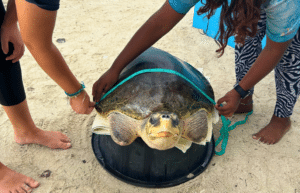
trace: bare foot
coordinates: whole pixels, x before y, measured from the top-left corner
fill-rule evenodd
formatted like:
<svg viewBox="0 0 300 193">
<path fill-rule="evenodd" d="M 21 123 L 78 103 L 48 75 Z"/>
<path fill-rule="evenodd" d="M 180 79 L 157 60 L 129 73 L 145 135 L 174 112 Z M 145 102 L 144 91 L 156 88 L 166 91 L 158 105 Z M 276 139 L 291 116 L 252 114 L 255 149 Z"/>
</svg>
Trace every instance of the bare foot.
<svg viewBox="0 0 300 193">
<path fill-rule="evenodd" d="M 4 165 L 0 162 L 0 193 L 16 193 L 14 192 L 23 193 L 28 193 L 32 192 L 33 189 L 38 187 L 39 186 L 39 182 L 36 181 L 31 178 L 16 172 L 10 169 Z"/>
<path fill-rule="evenodd" d="M 60 132 L 54 131 L 45 131 L 38 128 L 36 128 L 24 133 L 24 130 L 18 131 L 16 128 L 14 137 L 15 141 L 16 142 L 20 144 L 38 144 L 46 146 L 52 149 L 69 149 L 71 146 L 70 139 L 65 135 Z"/>
<path fill-rule="evenodd" d="M 234 112 L 238 114 L 241 113 L 247 113 L 252 111 L 253 109 L 253 102 L 252 95 L 249 96 L 244 99 L 241 99 L 241 101 L 236 111 Z"/>
<path fill-rule="evenodd" d="M 267 126 L 262 129 L 257 133 L 253 135 L 253 139 L 255 139 L 267 144 L 274 144 L 278 142 L 290 128 L 291 124 L 290 118 L 280 118 L 273 115 L 273 116 L 270 122 Z"/>
</svg>

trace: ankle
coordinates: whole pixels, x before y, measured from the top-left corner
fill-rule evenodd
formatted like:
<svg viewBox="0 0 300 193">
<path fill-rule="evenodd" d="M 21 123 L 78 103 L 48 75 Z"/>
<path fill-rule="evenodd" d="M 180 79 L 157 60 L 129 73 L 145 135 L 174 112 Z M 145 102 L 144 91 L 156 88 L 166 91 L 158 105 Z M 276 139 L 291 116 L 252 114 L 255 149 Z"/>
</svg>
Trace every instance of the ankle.
<svg viewBox="0 0 300 193">
<path fill-rule="evenodd" d="M 14 139 L 16 143 L 22 144 L 33 143 L 37 141 L 40 134 L 40 129 L 39 129 L 35 127 L 29 130 L 27 129 L 21 129 L 19 130 L 15 129 L 14 134 Z"/>
<path fill-rule="evenodd" d="M 270 122 L 280 123 L 285 124 L 291 124 L 291 120 L 290 117 L 282 117 L 284 118 L 280 117 L 277 117 L 277 116 L 273 114 L 273 115 Z"/>
<path fill-rule="evenodd" d="M 33 127 L 28 128 L 30 129 L 26 128 L 19 128 L 13 127 L 14 129 L 14 134 L 18 136 L 24 136 L 33 135 L 37 133 L 37 131 L 38 133 L 40 129 L 35 126 L 31 126 Z"/>
</svg>

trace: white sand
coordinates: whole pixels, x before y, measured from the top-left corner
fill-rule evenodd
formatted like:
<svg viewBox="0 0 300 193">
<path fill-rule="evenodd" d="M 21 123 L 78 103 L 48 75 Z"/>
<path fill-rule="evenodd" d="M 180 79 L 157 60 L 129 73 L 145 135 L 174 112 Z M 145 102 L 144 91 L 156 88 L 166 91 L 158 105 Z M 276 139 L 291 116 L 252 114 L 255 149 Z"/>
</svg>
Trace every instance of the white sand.
<svg viewBox="0 0 300 193">
<path fill-rule="evenodd" d="M 97 193 L 142 192 L 151 193 L 162 192 L 195 193 L 218 192 L 300 192 L 300 145 L 299 138 L 300 116 L 299 103 L 297 103 L 292 118 L 292 128 L 278 144 L 270 146 L 259 143 L 252 139 L 251 135 L 258 131 L 268 123 L 273 113 L 276 97 L 273 71 L 256 86 L 254 98 L 254 112 L 246 124 L 238 127 L 231 132 L 226 152 L 223 156 L 215 156 L 206 171 L 194 179 L 190 181 L 175 187 L 162 189 L 151 189 L 136 187 L 120 181 L 105 171 L 95 158 L 91 146 L 91 125 L 96 114 L 96 110 L 89 115 L 76 115 L 67 103 L 63 90 L 58 86 L 41 69 L 27 50 L 21 61 L 23 78 L 30 110 L 33 118 L 38 127 L 45 130 L 61 131 L 71 138 L 73 147 L 68 150 L 53 150 L 37 145 L 31 145 L 21 146 L 13 141 L 13 129 L 3 109 L 0 110 L 0 144 L 1 150 L 0 161 L 12 169 L 38 180 L 42 185 L 33 192 L 46 193 Z M 91 97 L 93 83 L 108 69 L 114 60 L 135 32 L 164 2 L 163 0 L 144 1 L 114 0 L 62 0 L 57 19 L 53 40 L 61 52 L 72 71 L 78 79 L 84 81 Z M 215 51 L 218 47 L 212 39 L 200 34 L 199 30 L 192 28 L 193 9 L 191 10 L 181 22 L 167 35 L 158 42 L 154 46 L 170 53 L 198 68 L 203 68 L 205 76 L 209 77 L 217 100 L 233 87 L 235 81 L 234 64 L 234 52 L 233 48 L 227 48 L 224 56 L 219 59 L 215 57 Z M 40 178 L 44 170 L 52 170 L 50 178 Z M 215 137 L 219 136 L 218 132 L 221 126 L 220 122 L 214 126 Z M 244 115 L 237 115 L 232 118 L 233 121 L 242 120 Z M 65 38 L 67 42 L 60 44 L 55 41 L 59 38 Z"/>
</svg>

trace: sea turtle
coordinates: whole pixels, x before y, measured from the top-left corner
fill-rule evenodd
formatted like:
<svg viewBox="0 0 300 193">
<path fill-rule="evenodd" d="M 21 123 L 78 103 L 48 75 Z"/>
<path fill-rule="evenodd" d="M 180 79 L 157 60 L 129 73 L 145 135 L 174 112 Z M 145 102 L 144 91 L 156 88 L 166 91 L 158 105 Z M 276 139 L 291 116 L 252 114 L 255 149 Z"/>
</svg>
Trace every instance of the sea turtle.
<svg viewBox="0 0 300 193">
<path fill-rule="evenodd" d="M 204 96 L 195 86 L 196 86 L 212 99 L 214 99 L 213 89 L 205 77 L 197 70 L 189 64 L 184 62 L 168 53 L 159 49 L 151 47 L 139 56 L 123 69 L 115 86 L 115 89 L 96 105 L 96 109 L 98 113 L 93 126 L 93 132 L 99 134 L 110 134 L 113 140 L 118 144 L 123 146 L 131 144 L 137 137 L 141 137 L 149 147 L 160 150 L 166 150 L 178 145 L 179 140 L 182 144 L 186 140 L 199 144 L 204 145 L 211 140 L 212 132 L 212 122 L 216 122 L 218 119 L 213 103 Z M 134 76 L 134 74 L 150 69 L 159 69 L 158 72 L 147 72 Z M 173 73 L 172 72 L 180 73 L 183 77 Z M 105 133 L 106 129 L 109 133 Z"/>
</svg>

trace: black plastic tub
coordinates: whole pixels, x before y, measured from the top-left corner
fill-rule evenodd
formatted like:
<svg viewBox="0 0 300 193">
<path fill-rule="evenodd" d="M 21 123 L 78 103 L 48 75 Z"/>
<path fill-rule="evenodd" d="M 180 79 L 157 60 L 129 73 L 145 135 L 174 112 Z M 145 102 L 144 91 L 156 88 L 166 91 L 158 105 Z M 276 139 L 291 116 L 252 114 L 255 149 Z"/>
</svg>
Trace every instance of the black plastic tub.
<svg viewBox="0 0 300 193">
<path fill-rule="evenodd" d="M 132 185 L 153 188 L 161 188 L 174 186 L 185 182 L 194 178 L 203 172 L 210 162 L 214 154 L 215 144 L 213 137 L 211 141 L 204 146 L 202 145 L 192 144 L 185 154 L 177 148 L 161 151 L 148 147 L 141 138 L 137 138 L 133 143 L 128 146 L 120 146 L 113 141 L 110 136 L 93 134 L 92 137 L 92 147 L 96 157 L 101 165 L 111 174 L 121 180 Z"/>
</svg>

